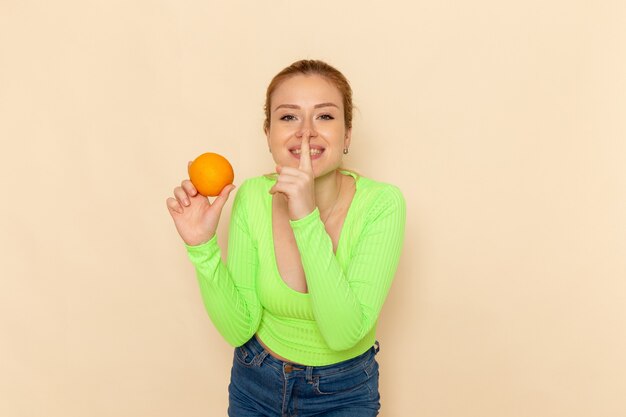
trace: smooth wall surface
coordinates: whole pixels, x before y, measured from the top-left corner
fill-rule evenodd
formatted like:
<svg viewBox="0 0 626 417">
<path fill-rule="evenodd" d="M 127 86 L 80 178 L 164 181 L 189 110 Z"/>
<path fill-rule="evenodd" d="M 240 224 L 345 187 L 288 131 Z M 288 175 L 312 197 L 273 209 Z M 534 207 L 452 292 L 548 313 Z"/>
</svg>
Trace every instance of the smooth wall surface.
<svg viewBox="0 0 626 417">
<path fill-rule="evenodd" d="M 406 243 L 398 274 L 380 321 L 382 416 L 459 417 L 604 417 L 626 415 L 626 118 L 626 8 L 622 1 L 372 1 L 266 2 L 63 0 L 53 2 L 1 0 L 0 5 L 0 323 L 0 415 L 8 417 L 225 416 L 232 349 L 220 338 L 204 311 L 191 266 L 164 203 L 186 174 L 187 161 L 206 151 L 221 152 L 233 162 L 237 182 L 274 169 L 261 129 L 264 90 L 272 75 L 299 58 L 323 58 L 341 69 L 352 82 L 357 108 L 351 152 L 345 164 L 372 178 L 397 184 L 405 193 L 409 210 Z M 226 243 L 228 212 L 220 229 L 220 243 Z"/>
</svg>

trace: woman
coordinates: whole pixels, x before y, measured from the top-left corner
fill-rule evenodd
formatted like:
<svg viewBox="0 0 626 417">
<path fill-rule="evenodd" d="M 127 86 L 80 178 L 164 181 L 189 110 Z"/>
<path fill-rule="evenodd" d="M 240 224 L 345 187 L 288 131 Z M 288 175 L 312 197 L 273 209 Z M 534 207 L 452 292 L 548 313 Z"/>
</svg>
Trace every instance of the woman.
<svg viewBox="0 0 626 417">
<path fill-rule="evenodd" d="M 321 415 L 328 416 L 376 416 L 379 409 L 377 346 L 375 335 L 376 322 L 396 270 L 404 235 L 405 203 L 400 191 L 394 186 L 377 182 L 341 168 L 343 158 L 350 150 L 352 121 L 352 92 L 347 80 L 338 70 L 321 61 L 304 60 L 296 62 L 276 75 L 267 89 L 264 128 L 270 151 L 276 164 L 276 174 L 249 179 L 242 184 L 234 201 L 230 224 L 227 263 L 223 264 L 215 234 L 221 211 L 234 185 L 227 186 L 212 204 L 198 193 L 189 180 L 184 180 L 167 201 L 167 206 L 196 270 L 205 307 L 217 329 L 235 349 L 229 392 L 229 416 Z"/>
</svg>

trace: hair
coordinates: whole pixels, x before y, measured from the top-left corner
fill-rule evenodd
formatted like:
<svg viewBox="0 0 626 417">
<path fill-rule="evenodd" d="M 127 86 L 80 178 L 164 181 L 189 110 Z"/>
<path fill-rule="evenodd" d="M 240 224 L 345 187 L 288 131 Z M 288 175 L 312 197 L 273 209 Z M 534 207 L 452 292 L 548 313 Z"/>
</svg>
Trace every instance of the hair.
<svg viewBox="0 0 626 417">
<path fill-rule="evenodd" d="M 350 129 L 352 126 L 352 113 L 353 109 L 352 98 L 352 90 L 346 77 L 340 71 L 328 64 L 320 60 L 300 60 L 293 63 L 278 73 L 271 81 L 267 89 L 264 109 L 265 113 L 265 119 L 263 128 L 266 133 L 269 132 L 271 115 L 271 96 L 279 85 L 284 81 L 294 76 L 301 75 L 318 75 L 323 77 L 333 84 L 340 92 L 343 99 L 345 129 Z"/>
</svg>

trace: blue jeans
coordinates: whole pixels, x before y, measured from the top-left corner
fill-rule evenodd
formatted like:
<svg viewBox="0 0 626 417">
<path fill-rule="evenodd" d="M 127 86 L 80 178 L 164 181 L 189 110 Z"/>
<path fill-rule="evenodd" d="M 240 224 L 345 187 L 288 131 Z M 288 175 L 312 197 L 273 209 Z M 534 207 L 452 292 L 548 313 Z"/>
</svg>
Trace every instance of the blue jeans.
<svg viewBox="0 0 626 417">
<path fill-rule="evenodd" d="M 377 416 L 380 408 L 380 397 L 378 389 L 378 365 L 375 356 L 378 351 L 378 343 L 360 356 L 335 364 L 324 366 L 304 366 L 282 361 L 270 355 L 253 336 L 246 344 L 235 349 L 229 389 L 229 402 L 228 415 L 232 417 L 296 417 L 316 416 L 335 417 L 362 417 Z"/>
</svg>

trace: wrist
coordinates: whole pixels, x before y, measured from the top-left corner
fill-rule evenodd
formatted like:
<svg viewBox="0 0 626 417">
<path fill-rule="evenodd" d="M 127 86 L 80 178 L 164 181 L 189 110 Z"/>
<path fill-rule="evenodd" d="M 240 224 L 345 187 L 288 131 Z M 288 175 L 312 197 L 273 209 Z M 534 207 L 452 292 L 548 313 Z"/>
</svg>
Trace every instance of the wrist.
<svg viewBox="0 0 626 417">
<path fill-rule="evenodd" d="M 289 218 L 291 221 L 295 221 L 299 220 L 308 216 L 318 207 L 312 202 L 307 203 L 303 202 L 299 204 L 294 204 L 289 207 Z"/>
<path fill-rule="evenodd" d="M 205 236 L 200 236 L 189 239 L 183 239 L 185 245 L 188 247 L 200 246 L 205 244 L 212 240 L 217 236 L 214 232 L 213 234 L 207 237 Z"/>
<path fill-rule="evenodd" d="M 299 218 L 295 219 L 290 219 L 290 224 L 294 227 L 301 227 L 306 224 L 308 224 L 316 219 L 320 217 L 319 209 L 316 206 L 312 211 L 305 215 Z"/>
<path fill-rule="evenodd" d="M 289 216 L 290 221 L 297 221 L 302 219 L 308 216 L 315 211 L 315 208 L 307 210 L 306 208 L 296 213 L 290 213 Z"/>
</svg>

